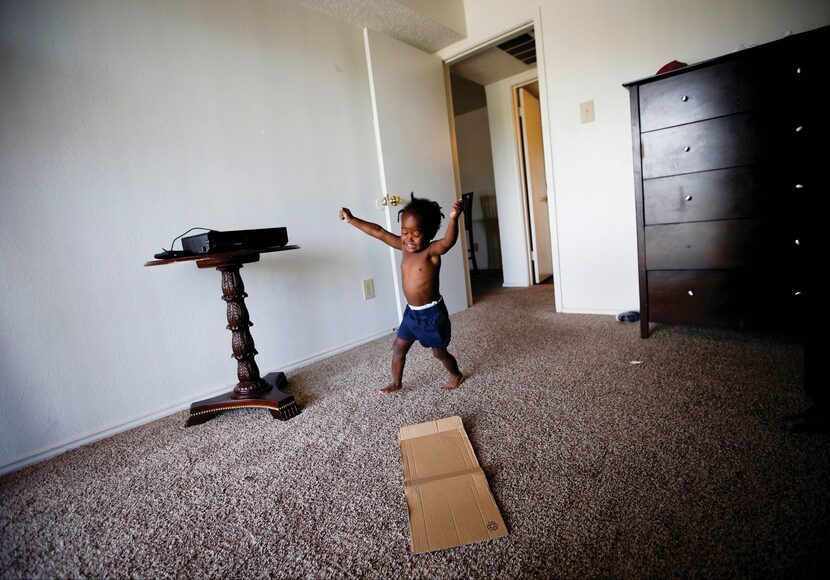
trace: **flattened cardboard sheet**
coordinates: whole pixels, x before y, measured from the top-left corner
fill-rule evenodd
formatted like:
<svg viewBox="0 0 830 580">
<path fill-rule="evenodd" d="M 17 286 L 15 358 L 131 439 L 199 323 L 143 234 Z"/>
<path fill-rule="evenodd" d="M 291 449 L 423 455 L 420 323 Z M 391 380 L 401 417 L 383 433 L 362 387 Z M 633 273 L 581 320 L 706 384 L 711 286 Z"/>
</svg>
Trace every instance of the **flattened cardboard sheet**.
<svg viewBox="0 0 830 580">
<path fill-rule="evenodd" d="M 424 423 L 402 427 L 399 434 L 404 474 L 404 484 L 408 507 L 413 553 L 423 553 L 506 536 L 507 532 L 501 515 L 465 431 L 460 417 L 455 416 Z"/>
</svg>

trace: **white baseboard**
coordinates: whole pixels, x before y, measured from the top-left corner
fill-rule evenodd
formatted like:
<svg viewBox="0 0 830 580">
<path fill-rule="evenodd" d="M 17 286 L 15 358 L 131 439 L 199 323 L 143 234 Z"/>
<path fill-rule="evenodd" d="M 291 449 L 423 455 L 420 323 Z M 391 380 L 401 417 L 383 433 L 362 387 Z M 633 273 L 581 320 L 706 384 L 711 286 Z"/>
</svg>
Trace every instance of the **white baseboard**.
<svg viewBox="0 0 830 580">
<path fill-rule="evenodd" d="M 220 389 L 215 389 L 183 399 L 171 405 L 167 405 L 148 414 L 95 431 L 82 436 L 17 459 L 0 466 L 0 476 L 16 471 L 25 467 L 45 460 L 90 443 L 101 440 L 119 433 L 151 422 L 189 408 L 190 404 L 195 400 L 201 400 L 222 394 L 234 387 L 226 386 Z M 328 358 L 335 355 L 386 336 L 390 334 L 392 329 L 322 352 L 310 357 L 290 363 L 278 370 L 288 372 Z M 262 377 L 268 375 L 270 371 L 261 373 Z"/>
<path fill-rule="evenodd" d="M 606 315 L 615 316 L 621 312 L 625 312 L 628 310 L 618 310 L 596 309 L 578 309 L 566 308 L 559 311 L 560 313 L 571 314 L 591 314 Z"/>
</svg>

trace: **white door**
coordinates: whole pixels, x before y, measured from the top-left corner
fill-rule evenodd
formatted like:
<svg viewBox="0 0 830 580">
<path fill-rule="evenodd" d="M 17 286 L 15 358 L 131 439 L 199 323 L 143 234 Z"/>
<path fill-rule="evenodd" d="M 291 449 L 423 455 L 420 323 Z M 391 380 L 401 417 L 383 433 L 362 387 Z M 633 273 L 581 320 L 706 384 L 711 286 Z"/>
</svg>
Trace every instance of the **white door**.
<svg viewBox="0 0 830 580">
<path fill-rule="evenodd" d="M 397 195 L 408 201 L 411 193 L 439 202 L 446 217 L 450 210 L 457 197 L 451 149 L 449 122 L 443 64 L 439 58 L 409 46 L 384 35 L 365 29 L 364 34 L 375 119 L 375 126 L 382 186 L 384 190 L 376 196 Z M 467 302 L 463 254 L 460 241 L 443 257 L 439 288 L 451 313 L 466 308 Z M 392 249 L 400 316 L 406 303 L 400 284 L 400 251 Z M 404 206 L 386 206 L 386 224 L 389 231 L 399 235 L 398 211 Z M 442 238 L 446 227 L 445 218 L 436 237 Z"/>
<path fill-rule="evenodd" d="M 535 282 L 539 283 L 552 276 L 553 272 L 551 242 L 546 178 L 542 135 L 541 114 L 539 100 L 524 88 L 519 89 L 524 158 L 531 238 L 534 254 L 533 265 Z"/>
</svg>

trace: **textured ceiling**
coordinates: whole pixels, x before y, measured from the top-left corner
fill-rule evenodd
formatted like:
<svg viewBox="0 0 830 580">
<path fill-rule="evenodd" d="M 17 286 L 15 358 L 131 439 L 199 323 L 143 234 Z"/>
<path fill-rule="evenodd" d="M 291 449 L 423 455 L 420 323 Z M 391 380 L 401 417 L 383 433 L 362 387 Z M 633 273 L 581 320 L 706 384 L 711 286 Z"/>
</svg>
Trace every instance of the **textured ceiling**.
<svg viewBox="0 0 830 580">
<path fill-rule="evenodd" d="M 354 25 L 383 33 L 405 43 L 430 53 L 433 53 L 465 38 L 460 33 L 447 27 L 416 11 L 393 0 L 293 0 L 298 4 Z"/>
<path fill-rule="evenodd" d="M 452 74 L 457 75 L 484 86 L 532 69 L 536 69 L 536 64 L 530 65 L 526 64 L 503 51 L 494 47 L 474 55 L 450 66 Z"/>
</svg>

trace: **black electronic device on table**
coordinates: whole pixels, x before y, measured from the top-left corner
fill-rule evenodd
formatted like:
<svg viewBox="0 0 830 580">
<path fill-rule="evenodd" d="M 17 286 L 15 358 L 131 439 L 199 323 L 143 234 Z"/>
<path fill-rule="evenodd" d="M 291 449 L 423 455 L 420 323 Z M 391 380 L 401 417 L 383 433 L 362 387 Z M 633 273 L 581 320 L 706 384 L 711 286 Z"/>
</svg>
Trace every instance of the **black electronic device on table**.
<svg viewBox="0 0 830 580">
<path fill-rule="evenodd" d="M 241 250 L 284 246 L 288 243 L 287 229 L 283 227 L 272 228 L 226 231 L 210 231 L 195 235 L 181 238 L 183 251 L 196 255 Z"/>
</svg>

